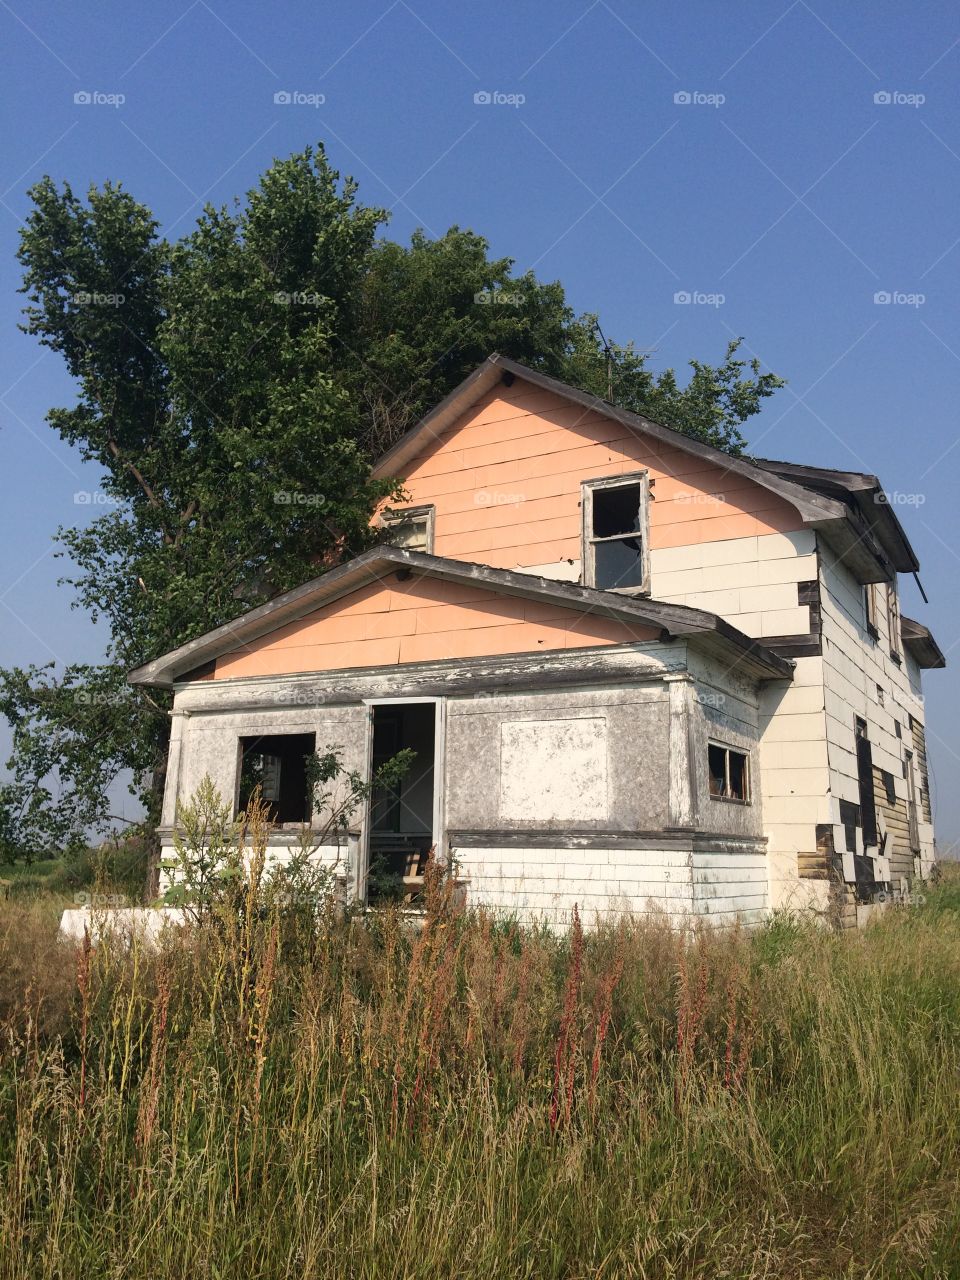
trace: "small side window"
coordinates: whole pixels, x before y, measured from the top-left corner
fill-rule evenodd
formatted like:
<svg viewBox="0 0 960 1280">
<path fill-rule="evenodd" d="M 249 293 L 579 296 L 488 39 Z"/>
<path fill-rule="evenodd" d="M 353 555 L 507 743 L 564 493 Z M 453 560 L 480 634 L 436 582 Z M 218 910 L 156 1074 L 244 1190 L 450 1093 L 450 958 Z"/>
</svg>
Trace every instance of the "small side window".
<svg viewBox="0 0 960 1280">
<path fill-rule="evenodd" d="M 583 486 L 582 518 L 583 524 L 584 584 L 603 590 L 642 592 L 648 590 L 647 553 L 647 513 L 648 483 L 646 473 L 629 476 L 586 482 Z"/>
<path fill-rule="evenodd" d="M 434 507 L 429 505 L 415 507 L 391 509 L 387 507 L 381 514 L 380 523 L 384 533 L 384 541 L 393 547 L 433 554 Z"/>
<path fill-rule="evenodd" d="M 710 743 L 708 747 L 708 761 L 710 794 L 713 799 L 744 803 L 749 802 L 749 775 L 747 754 L 738 750 L 718 744 Z"/>
<path fill-rule="evenodd" d="M 256 788 L 260 788 L 261 798 L 268 810 L 271 822 L 276 825 L 305 823 L 311 820 L 311 811 L 307 774 L 307 758 L 316 752 L 315 734 L 275 734 L 241 737 L 240 742 L 240 776 L 238 792 L 238 813 L 245 810 Z"/>
</svg>

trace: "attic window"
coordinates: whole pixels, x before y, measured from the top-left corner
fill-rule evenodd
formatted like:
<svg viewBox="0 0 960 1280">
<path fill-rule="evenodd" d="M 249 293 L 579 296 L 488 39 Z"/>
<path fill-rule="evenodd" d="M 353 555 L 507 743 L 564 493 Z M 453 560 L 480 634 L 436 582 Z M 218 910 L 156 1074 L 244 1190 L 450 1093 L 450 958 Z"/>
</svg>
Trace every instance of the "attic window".
<svg viewBox="0 0 960 1280">
<path fill-rule="evenodd" d="M 312 816 L 308 793 L 306 759 L 316 751 L 316 734 L 276 734 L 244 737 L 240 738 L 240 779 L 238 795 L 238 812 L 245 810 L 256 788 L 260 787 L 262 800 L 269 810 L 270 820 L 276 825 L 306 823 Z"/>
<path fill-rule="evenodd" d="M 384 509 L 379 522 L 384 532 L 384 540 L 388 545 L 412 551 L 433 553 L 434 505 L 423 505 L 409 508 Z"/>
<path fill-rule="evenodd" d="M 748 759 L 746 753 L 719 744 L 709 743 L 708 748 L 709 789 L 712 799 L 743 803 L 749 802 Z"/>
<path fill-rule="evenodd" d="M 602 590 L 641 592 L 648 590 L 648 575 L 646 545 L 648 490 L 647 474 L 643 472 L 627 476 L 586 482 L 583 486 L 583 543 L 585 584 Z"/>
</svg>

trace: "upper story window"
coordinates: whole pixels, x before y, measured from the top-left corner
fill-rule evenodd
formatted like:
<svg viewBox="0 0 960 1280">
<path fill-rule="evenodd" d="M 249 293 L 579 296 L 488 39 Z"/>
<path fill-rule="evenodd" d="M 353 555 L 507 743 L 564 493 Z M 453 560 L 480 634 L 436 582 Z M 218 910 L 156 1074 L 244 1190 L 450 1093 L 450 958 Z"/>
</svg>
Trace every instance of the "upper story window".
<svg viewBox="0 0 960 1280">
<path fill-rule="evenodd" d="M 877 597 L 878 583 L 865 583 L 863 589 L 865 625 L 868 634 L 876 641 L 879 637 L 879 632 L 877 619 L 878 613 Z"/>
<path fill-rule="evenodd" d="M 890 655 L 895 661 L 900 662 L 902 654 L 902 641 L 900 631 L 900 616 L 896 581 L 886 585 L 886 602 Z"/>
<path fill-rule="evenodd" d="M 432 504 L 405 508 L 386 508 L 381 515 L 380 523 L 385 532 L 385 541 L 395 547 L 432 554 L 434 543 L 434 508 Z"/>
<path fill-rule="evenodd" d="M 648 480 L 646 471 L 625 476 L 584 482 L 582 489 L 582 510 L 583 580 L 585 585 L 607 590 L 641 592 L 649 590 L 647 538 Z"/>
</svg>

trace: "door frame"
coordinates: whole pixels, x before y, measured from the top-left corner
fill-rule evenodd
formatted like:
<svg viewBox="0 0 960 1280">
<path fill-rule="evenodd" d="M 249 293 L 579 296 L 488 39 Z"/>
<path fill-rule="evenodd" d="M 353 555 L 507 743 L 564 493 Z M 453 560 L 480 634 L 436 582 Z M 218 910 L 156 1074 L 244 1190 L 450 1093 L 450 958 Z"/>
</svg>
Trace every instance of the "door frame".
<svg viewBox="0 0 960 1280">
<path fill-rule="evenodd" d="M 363 699 L 366 720 L 365 731 L 363 776 L 368 783 L 371 779 L 373 758 L 374 710 L 379 707 L 420 704 L 432 704 L 434 708 L 434 757 L 432 835 L 437 856 L 444 860 L 447 855 L 447 839 L 445 825 L 445 764 L 446 698 L 442 696 L 409 696 L 405 697 L 376 697 Z M 371 796 L 363 806 L 358 845 L 357 865 L 354 870 L 352 890 L 354 899 L 366 905 L 370 854 L 369 839 L 371 828 Z"/>
</svg>

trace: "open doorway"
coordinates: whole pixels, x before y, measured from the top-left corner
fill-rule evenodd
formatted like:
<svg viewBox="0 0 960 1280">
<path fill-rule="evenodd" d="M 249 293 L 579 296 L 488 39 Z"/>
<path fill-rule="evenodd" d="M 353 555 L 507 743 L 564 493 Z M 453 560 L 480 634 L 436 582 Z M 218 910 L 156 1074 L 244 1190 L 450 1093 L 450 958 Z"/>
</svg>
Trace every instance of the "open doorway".
<svg viewBox="0 0 960 1280">
<path fill-rule="evenodd" d="M 371 798 L 368 827 L 367 900 L 371 906 L 394 900 L 413 905 L 422 895 L 427 857 L 436 840 L 435 823 L 436 703 L 375 704 L 372 708 L 372 770 L 374 775 L 385 763 L 405 749 L 414 753 L 411 764 L 398 782 L 376 788 Z"/>
</svg>

